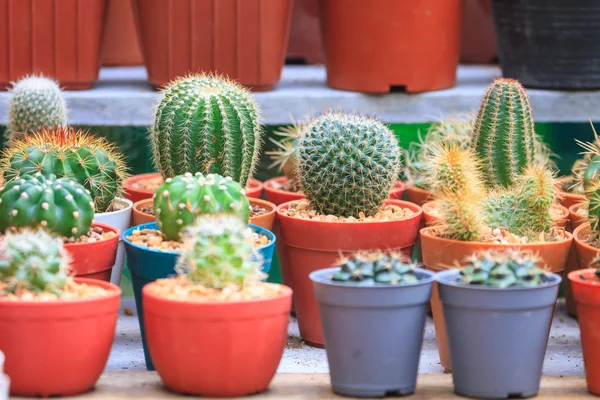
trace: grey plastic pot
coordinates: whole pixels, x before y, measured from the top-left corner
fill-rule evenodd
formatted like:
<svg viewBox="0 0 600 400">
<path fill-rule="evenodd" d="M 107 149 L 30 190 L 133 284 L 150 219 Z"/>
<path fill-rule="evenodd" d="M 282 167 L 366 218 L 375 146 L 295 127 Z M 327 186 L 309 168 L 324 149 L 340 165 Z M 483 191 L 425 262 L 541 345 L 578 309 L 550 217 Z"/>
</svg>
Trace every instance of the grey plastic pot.
<svg viewBox="0 0 600 400">
<path fill-rule="evenodd" d="M 401 286 L 386 285 L 362 286 L 355 284 L 343 284 L 332 282 L 331 277 L 340 268 L 329 268 L 316 271 L 310 274 L 319 308 L 330 371 L 332 390 L 337 394 L 356 397 L 381 397 L 387 395 L 404 395 L 413 393 L 415 389 L 428 303 L 430 298 L 434 277 L 434 273 L 421 269 L 416 270 L 421 280 L 416 284 Z"/>
<path fill-rule="evenodd" d="M 544 359 L 561 277 L 551 273 L 547 285 L 530 288 L 512 288 L 500 289 L 456 283 L 459 273 L 458 268 L 438 273 L 436 277 L 443 306 L 449 347 L 455 392 L 460 395 L 479 398 L 500 399 L 511 397 L 532 397 L 538 393 Z"/>
</svg>

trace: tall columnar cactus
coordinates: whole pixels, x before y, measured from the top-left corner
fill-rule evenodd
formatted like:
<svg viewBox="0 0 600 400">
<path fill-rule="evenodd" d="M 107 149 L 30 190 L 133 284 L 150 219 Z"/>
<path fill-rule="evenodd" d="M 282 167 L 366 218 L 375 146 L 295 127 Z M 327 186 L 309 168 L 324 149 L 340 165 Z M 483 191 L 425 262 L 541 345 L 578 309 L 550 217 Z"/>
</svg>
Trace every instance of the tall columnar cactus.
<svg viewBox="0 0 600 400">
<path fill-rule="evenodd" d="M 484 172 L 487 185 L 491 187 L 510 187 L 516 182 L 518 177 L 525 168 L 533 163 L 536 157 L 536 137 L 531 108 L 527 94 L 522 85 L 514 79 L 501 78 L 494 81 L 486 91 L 478 113 L 473 132 L 472 144 L 484 166 Z"/>
<path fill-rule="evenodd" d="M 22 290 L 30 291 L 36 294 L 44 292 L 60 295 L 68 280 L 68 270 L 70 258 L 60 239 L 52 236 L 42 230 L 31 230 L 25 229 L 17 233 L 8 232 L 4 238 L 1 249 L 2 257 L 0 261 L 0 281 L 6 284 L 4 289 L 6 293 L 17 293 Z"/>
<path fill-rule="evenodd" d="M 245 191 L 239 183 L 233 181 L 231 177 L 224 177 L 214 174 L 204 175 L 200 173 L 193 174 L 188 173 L 172 178 L 168 178 L 162 186 L 158 188 L 154 200 L 154 210 L 159 228 L 168 240 L 180 240 L 180 234 L 185 227 L 192 225 L 197 217 L 202 214 L 209 214 L 222 213 L 233 214 L 245 224 L 249 222 L 250 208 L 249 201 L 245 195 Z"/>
<path fill-rule="evenodd" d="M 192 75 L 172 82 L 164 89 L 156 113 L 155 122 L 150 132 L 153 160 L 164 179 L 189 172 L 214 173 L 231 177 L 245 187 L 248 180 L 252 175 L 259 160 L 263 134 L 259 122 L 259 107 L 248 91 L 238 84 L 227 79 L 211 75 Z"/>
<path fill-rule="evenodd" d="M 185 248 L 178 260 L 176 271 L 182 275 L 187 275 L 190 281 L 208 288 L 221 289 L 232 287 L 239 289 L 257 282 L 264 277 L 260 270 L 261 264 L 260 253 L 254 249 L 254 239 L 252 231 L 236 216 L 223 214 L 215 215 L 208 215 L 200 216 L 185 232 L 184 239 Z"/>
<path fill-rule="evenodd" d="M 54 80 L 41 75 L 28 76 L 16 82 L 10 90 L 10 95 L 8 103 L 9 113 L 9 120 L 7 128 L 7 132 L 10 142 L 17 140 L 22 138 L 24 134 L 31 134 L 42 128 L 62 127 L 67 126 L 68 121 L 67 116 L 67 107 L 61 91 L 58 85 Z"/>
<path fill-rule="evenodd" d="M 368 286 L 376 284 L 406 285 L 417 283 L 419 279 L 415 271 L 415 265 L 407 261 L 405 256 L 397 253 L 386 254 L 380 251 L 374 252 L 360 252 L 349 258 L 344 258 L 338 262 L 340 269 L 332 278 L 332 281 L 343 283 L 353 283 Z"/>
<path fill-rule="evenodd" d="M 9 228 L 32 227 L 30 228 L 42 227 L 50 232 L 58 234 L 68 238 L 88 234 L 94 215 L 93 201 L 87 190 L 80 184 L 68 178 L 57 179 L 53 174 L 47 178 L 40 173 L 32 175 L 25 175 L 6 184 L 0 191 L 0 232 L 4 232 Z"/>
<path fill-rule="evenodd" d="M 399 145 L 392 132 L 384 125 L 376 119 L 354 114 L 344 114 L 328 112 L 312 121 L 306 128 L 298 143 L 298 167 L 301 186 L 308 199 L 319 213 L 350 217 L 358 217 L 361 212 L 370 217 L 379 211 L 399 174 L 401 166 L 401 155 Z"/>
<path fill-rule="evenodd" d="M 108 142 L 103 138 L 97 137 L 87 132 L 70 128 L 55 128 L 42 130 L 21 140 L 15 142 L 13 146 L 4 150 L 0 164 L 2 170 L 3 178 L 7 181 L 23 176 L 40 172 L 46 176 L 53 175 L 70 178 L 85 186 L 90 192 L 93 198 L 96 211 L 101 212 L 109 211 L 115 197 L 122 193 L 122 182 L 127 176 L 127 168 L 123 157 L 117 150 L 115 145 Z"/>
</svg>

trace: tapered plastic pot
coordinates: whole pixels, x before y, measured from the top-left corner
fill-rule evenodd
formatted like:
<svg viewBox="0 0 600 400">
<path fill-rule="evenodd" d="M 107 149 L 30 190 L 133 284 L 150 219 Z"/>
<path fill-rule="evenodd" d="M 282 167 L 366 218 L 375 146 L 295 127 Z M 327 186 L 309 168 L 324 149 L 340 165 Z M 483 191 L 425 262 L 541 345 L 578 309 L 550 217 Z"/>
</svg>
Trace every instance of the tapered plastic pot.
<svg viewBox="0 0 600 400">
<path fill-rule="evenodd" d="M 153 229 L 158 230 L 158 225 L 153 222 L 132 227 L 122 234 L 125 245 L 127 260 L 127 265 L 131 273 L 132 283 L 145 358 L 146 366 L 148 370 L 155 370 L 154 365 L 149 353 L 147 343 L 144 325 L 143 312 L 143 301 L 142 290 L 145 285 L 156 280 L 165 278 L 176 275 L 175 267 L 177 259 L 180 253 L 176 252 L 161 251 L 137 245 L 128 240 L 126 236 L 131 236 L 133 231 L 137 229 Z M 267 236 L 271 243 L 259 248 L 263 259 L 262 270 L 265 274 L 269 272 L 275 246 L 276 237 L 273 233 L 263 228 L 253 225 L 249 225 L 255 232 Z"/>
<path fill-rule="evenodd" d="M 408 185 L 406 190 L 406 194 L 407 200 L 421 207 L 427 202 L 433 200 L 433 193 L 429 191 L 421 189 L 417 187 Z"/>
<path fill-rule="evenodd" d="M 568 263 L 565 269 L 563 276 L 567 278 L 568 283 L 565 287 L 565 297 L 569 314 L 576 319 L 578 316 L 578 309 L 577 302 L 574 296 L 573 281 L 568 278 L 573 271 L 588 269 L 592 265 L 594 261 L 600 254 L 600 250 L 590 245 L 587 241 L 590 234 L 590 225 L 586 218 L 579 226 L 574 229 L 573 234 L 573 245 L 570 252 L 575 254 L 575 263 Z M 578 213 L 575 222 L 580 222 Z M 578 206 L 574 206 L 570 209 L 572 210 Z"/>
<path fill-rule="evenodd" d="M 101 59 L 102 65 L 111 66 L 130 66 L 143 64 L 143 59 L 140 46 L 132 8 L 131 4 L 131 0 L 107 0 L 106 20 L 101 50 Z"/>
<path fill-rule="evenodd" d="M 286 60 L 295 61 L 299 60 L 307 64 L 322 64 L 324 59 L 318 14 L 318 5 L 317 7 L 318 0 L 294 0 L 290 34 Z M 315 8 L 317 12 L 310 12 Z"/>
<path fill-rule="evenodd" d="M 583 265 L 580 265 L 577 254 L 577 246 L 575 243 L 571 246 L 567 262 L 563 275 L 563 280 L 564 292 L 568 314 L 572 317 L 577 318 L 577 309 L 575 300 L 573 296 L 572 289 L 571 280 L 567 278 L 569 273 L 576 270 L 588 268 L 593 258 L 593 252 L 588 252 L 584 249 L 582 250 L 584 261 Z M 580 226 L 588 222 L 587 215 L 581 215 L 578 211 L 582 204 L 576 203 L 569 207 L 571 232 L 573 232 Z M 584 233 L 589 233 L 589 229 L 587 230 L 580 230 L 577 236 L 581 236 Z M 574 242 L 578 242 L 577 241 L 574 234 Z M 586 246 L 588 248 L 592 248 L 586 244 Z"/>
<path fill-rule="evenodd" d="M 559 193 L 559 198 L 560 204 L 568 209 L 573 205 L 583 203 L 585 200 L 585 196 L 581 194 L 577 194 L 568 192 L 563 190 L 564 185 L 572 180 L 572 178 L 568 176 L 564 176 L 556 179 L 556 186 Z"/>
<path fill-rule="evenodd" d="M 348 255 L 360 250 L 399 250 L 408 257 L 412 256 L 413 249 L 417 236 L 422 213 L 420 207 L 408 202 L 397 200 L 387 200 L 385 204 L 394 205 L 414 211 L 412 216 L 401 220 L 366 222 L 331 222 L 307 220 L 287 216 L 284 211 L 292 203 L 284 203 L 278 206 L 277 211 L 281 236 L 280 240 L 284 243 L 283 261 L 282 266 L 292 279 L 293 285 L 295 309 L 301 336 L 310 345 L 323 347 L 324 341 L 318 306 L 309 274 L 316 270 L 331 267 L 342 254 Z"/>
<path fill-rule="evenodd" d="M 454 269 L 436 274 L 445 319 L 451 358 L 454 389 L 457 394 L 470 397 L 494 399 L 517 397 L 525 398 L 535 396 L 538 392 L 551 324 L 561 278 L 558 274 L 550 274 L 546 284 L 530 288 L 510 288 L 500 289 L 481 286 L 458 284 L 459 270 Z"/>
<path fill-rule="evenodd" d="M 494 62 L 498 56 L 497 45 L 490 0 L 468 0 L 464 2 L 460 60 L 462 63 L 481 64 L 489 64 Z"/>
<path fill-rule="evenodd" d="M 98 286 L 111 291 L 107 297 L 44 302 L 11 301 L 0 297 L 0 349 L 6 357 L 4 370 L 11 380 L 10 393 L 14 396 L 36 397 L 67 396 L 86 392 L 92 389 L 105 367 L 113 342 L 119 307 L 121 290 L 115 285 L 97 280 L 80 278 L 75 278 L 75 282 Z"/>
<path fill-rule="evenodd" d="M 310 274 L 320 311 L 333 391 L 338 394 L 355 397 L 382 397 L 386 395 L 403 395 L 412 394 L 415 390 L 419 361 L 422 345 L 427 308 L 432 288 L 434 273 L 417 268 L 416 273 L 420 279 L 419 283 L 408 285 L 388 285 L 364 286 L 332 282 L 330 277 L 341 268 L 329 268 L 316 271 Z"/>
</svg>

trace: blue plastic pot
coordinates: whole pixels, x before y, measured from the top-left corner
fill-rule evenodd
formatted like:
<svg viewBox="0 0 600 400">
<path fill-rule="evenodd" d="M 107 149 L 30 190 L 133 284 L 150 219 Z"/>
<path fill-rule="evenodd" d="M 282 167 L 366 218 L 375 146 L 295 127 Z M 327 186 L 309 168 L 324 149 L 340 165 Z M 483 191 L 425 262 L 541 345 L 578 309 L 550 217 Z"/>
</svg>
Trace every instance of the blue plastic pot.
<svg viewBox="0 0 600 400">
<path fill-rule="evenodd" d="M 129 229 L 123 233 L 127 260 L 127 266 L 131 273 L 132 282 L 145 359 L 147 370 L 155 370 L 148 351 L 145 334 L 143 318 L 142 297 L 142 288 L 148 283 L 175 275 L 175 267 L 179 252 L 174 252 L 160 251 L 137 245 L 127 240 L 127 236 L 131 236 L 133 231 L 137 229 L 158 229 L 157 223 L 153 222 L 136 226 Z M 249 224 L 253 231 L 266 236 L 270 240 L 269 244 L 259 248 L 263 258 L 262 272 L 268 273 L 270 269 L 272 259 L 276 240 L 274 234 L 268 230 L 255 225 Z"/>
</svg>

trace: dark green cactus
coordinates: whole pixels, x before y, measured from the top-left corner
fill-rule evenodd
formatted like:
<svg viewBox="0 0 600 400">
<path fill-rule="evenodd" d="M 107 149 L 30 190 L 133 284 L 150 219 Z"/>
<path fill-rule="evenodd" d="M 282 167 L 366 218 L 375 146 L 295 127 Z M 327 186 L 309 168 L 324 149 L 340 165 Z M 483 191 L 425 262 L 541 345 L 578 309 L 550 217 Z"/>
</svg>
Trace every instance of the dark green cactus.
<svg viewBox="0 0 600 400">
<path fill-rule="evenodd" d="M 161 100 L 156 112 L 155 122 L 150 132 L 153 160 L 164 179 L 190 172 L 213 173 L 231 177 L 244 187 L 253 174 L 259 160 L 263 135 L 259 121 L 259 112 L 257 104 L 249 92 L 238 84 L 225 78 L 209 75 L 191 75 L 172 82 L 163 90 Z"/>
<path fill-rule="evenodd" d="M 301 188 L 318 213 L 329 215 L 358 217 L 361 212 L 368 216 L 376 214 L 382 206 L 399 174 L 401 167 L 401 155 L 398 143 L 392 132 L 378 120 L 354 114 L 344 114 L 328 112 L 312 121 L 306 128 L 298 143 L 298 166 Z"/>
<path fill-rule="evenodd" d="M 250 210 L 249 202 L 241 185 L 230 178 L 214 174 L 204 175 L 198 172 L 194 175 L 188 173 L 171 178 L 167 178 L 164 184 L 158 188 L 154 198 L 154 211 L 158 226 L 168 240 L 179 240 L 183 229 L 193 224 L 195 219 L 202 214 L 226 213 L 235 215 L 247 224 L 249 220 Z"/>
<path fill-rule="evenodd" d="M 406 285 L 415 283 L 419 281 L 418 276 L 414 273 L 415 265 L 408 263 L 403 255 L 394 253 L 390 254 L 386 254 L 382 252 L 361 252 L 354 255 L 350 258 L 345 258 L 337 265 L 342 269 L 332 277 L 332 281 L 343 283 L 355 283 L 366 286 L 377 284 Z"/>
<path fill-rule="evenodd" d="M 58 234 L 68 238 L 75 237 L 89 233 L 94 214 L 93 202 L 89 193 L 83 186 L 68 178 L 57 179 L 53 174 L 47 178 L 39 172 L 33 175 L 25 175 L 6 184 L 0 191 L 0 232 L 4 232 L 9 228 L 32 227 L 30 228 L 42 227 L 50 232 Z"/>
</svg>

